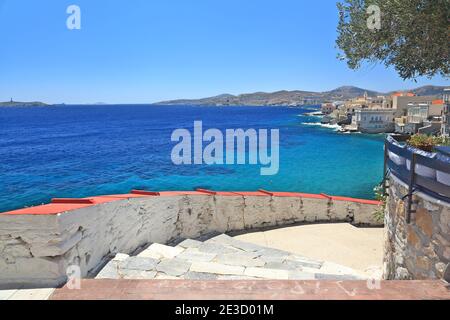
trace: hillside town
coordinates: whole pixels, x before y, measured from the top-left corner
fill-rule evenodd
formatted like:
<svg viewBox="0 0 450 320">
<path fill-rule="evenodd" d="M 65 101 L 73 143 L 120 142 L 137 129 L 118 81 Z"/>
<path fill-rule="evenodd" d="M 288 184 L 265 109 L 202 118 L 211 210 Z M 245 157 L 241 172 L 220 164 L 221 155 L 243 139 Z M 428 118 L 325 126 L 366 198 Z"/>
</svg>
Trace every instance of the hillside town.
<svg viewBox="0 0 450 320">
<path fill-rule="evenodd" d="M 340 125 L 339 131 L 344 132 L 357 132 L 374 134 L 379 133 L 395 133 L 412 135 L 417 133 L 421 134 L 449 136 L 450 117 L 449 113 L 450 107 L 450 88 L 446 88 L 443 95 L 418 95 L 412 92 L 397 92 L 390 95 L 371 97 L 366 92 L 363 96 L 343 101 L 336 101 L 323 103 L 321 107 L 321 112 L 323 116 L 321 121 L 323 124 Z"/>
</svg>

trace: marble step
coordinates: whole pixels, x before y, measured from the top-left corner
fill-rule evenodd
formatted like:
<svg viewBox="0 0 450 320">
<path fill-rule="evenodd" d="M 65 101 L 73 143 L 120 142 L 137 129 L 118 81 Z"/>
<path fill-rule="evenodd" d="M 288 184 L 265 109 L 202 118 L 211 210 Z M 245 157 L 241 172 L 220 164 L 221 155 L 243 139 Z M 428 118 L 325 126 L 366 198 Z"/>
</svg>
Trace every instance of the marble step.
<svg viewBox="0 0 450 320">
<path fill-rule="evenodd" d="M 280 250 L 257 245 L 238 240 L 223 234 L 204 241 L 186 239 L 175 246 L 171 246 L 154 243 L 136 256 L 130 256 L 123 254 L 117 254 L 98 274 L 96 278 L 123 279 L 168 279 L 229 280 L 248 279 L 309 280 L 322 279 L 357 280 L 365 279 L 365 275 L 349 268 L 328 262 L 318 261 Z"/>
</svg>

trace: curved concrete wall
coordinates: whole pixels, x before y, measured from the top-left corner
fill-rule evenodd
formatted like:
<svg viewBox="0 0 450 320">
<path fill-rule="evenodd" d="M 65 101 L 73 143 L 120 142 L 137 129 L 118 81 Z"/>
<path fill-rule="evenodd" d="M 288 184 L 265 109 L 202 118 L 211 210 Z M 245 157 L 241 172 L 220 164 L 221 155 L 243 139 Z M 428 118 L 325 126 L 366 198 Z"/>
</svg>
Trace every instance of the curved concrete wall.
<svg viewBox="0 0 450 320">
<path fill-rule="evenodd" d="M 376 201 L 295 193 L 240 192 L 205 192 L 168 192 L 143 194 L 139 192 L 127 195 L 105 196 L 86 199 L 64 199 L 54 200 L 52 204 L 0 214 L 0 287 L 23 285 L 30 286 L 55 286 L 64 283 L 67 279 L 66 270 L 69 265 L 80 265 L 83 278 L 94 271 L 117 252 L 132 253 L 141 247 L 153 242 L 162 243 L 181 238 L 193 238 L 212 232 L 225 232 L 247 230 L 264 227 L 287 225 L 302 222 L 348 222 L 365 225 L 380 225 L 372 217 L 377 205 Z"/>
</svg>

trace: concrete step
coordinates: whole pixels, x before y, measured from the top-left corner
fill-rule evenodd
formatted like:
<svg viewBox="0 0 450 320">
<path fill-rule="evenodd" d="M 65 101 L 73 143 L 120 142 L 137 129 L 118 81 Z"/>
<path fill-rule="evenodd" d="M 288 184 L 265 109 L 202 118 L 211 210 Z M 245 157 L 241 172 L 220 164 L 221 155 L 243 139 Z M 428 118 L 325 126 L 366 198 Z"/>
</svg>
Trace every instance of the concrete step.
<svg viewBox="0 0 450 320">
<path fill-rule="evenodd" d="M 184 249 L 180 247 L 173 247 L 156 243 L 154 243 L 144 250 L 137 255 L 138 257 L 142 257 L 158 259 L 169 259 L 173 258 L 179 254 L 184 251 Z"/>
<path fill-rule="evenodd" d="M 171 246 L 154 243 L 136 256 L 130 256 L 123 254 L 118 254 L 97 274 L 96 279 L 180 279 L 203 280 L 226 280 L 252 279 L 305 280 L 324 279 L 357 280 L 365 279 L 365 275 L 349 268 L 328 262 L 319 261 L 280 250 L 266 247 L 246 242 L 222 234 L 202 242 L 197 240 L 187 239 L 175 246 Z"/>
</svg>

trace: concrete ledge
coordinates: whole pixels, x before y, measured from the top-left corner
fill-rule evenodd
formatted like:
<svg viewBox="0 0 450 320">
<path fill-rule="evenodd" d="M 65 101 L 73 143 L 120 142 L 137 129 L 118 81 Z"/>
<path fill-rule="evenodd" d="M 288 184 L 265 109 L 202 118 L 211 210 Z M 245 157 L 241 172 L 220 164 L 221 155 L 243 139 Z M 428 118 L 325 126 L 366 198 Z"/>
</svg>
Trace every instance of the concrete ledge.
<svg viewBox="0 0 450 320">
<path fill-rule="evenodd" d="M 256 300 L 426 300 L 450 300 L 450 295 L 449 285 L 443 281 L 381 281 L 378 288 L 373 284 L 369 284 L 365 281 L 334 281 L 256 280 L 222 281 L 166 280 L 81 280 L 81 289 L 71 290 L 66 287 L 56 290 L 49 299 L 56 300 L 131 300 Z"/>
<path fill-rule="evenodd" d="M 0 286 L 31 285 L 57 286 L 65 283 L 67 267 L 75 265 L 80 267 L 82 278 L 95 270 L 118 252 L 130 254 L 150 243 L 159 243 L 164 244 L 172 240 L 184 238 L 194 238 L 213 232 L 227 232 L 249 230 L 266 227 L 290 225 L 296 223 L 335 222 L 348 222 L 360 225 L 380 226 L 373 216 L 378 201 L 296 193 L 284 193 L 263 191 L 249 192 L 217 192 L 206 190 L 195 191 L 157 192 L 134 191 L 130 194 L 101 196 L 82 199 L 58 199 L 50 204 L 0 214 Z"/>
<path fill-rule="evenodd" d="M 0 213 L 0 215 L 20 215 L 29 214 L 33 215 L 40 214 L 57 214 L 103 203 L 125 199 L 136 198 L 150 196 L 192 196 L 196 195 L 241 196 L 289 197 L 305 198 L 333 201 L 340 201 L 349 202 L 372 205 L 379 205 L 380 201 L 337 196 L 332 196 L 325 194 L 312 194 L 292 192 L 274 192 L 263 190 L 259 190 L 255 192 L 243 192 L 229 191 L 225 192 L 202 189 L 198 189 L 195 191 L 165 191 L 161 192 L 140 190 L 132 190 L 129 194 L 111 195 L 107 195 L 84 198 L 53 198 L 50 204 L 42 205 Z"/>
</svg>

